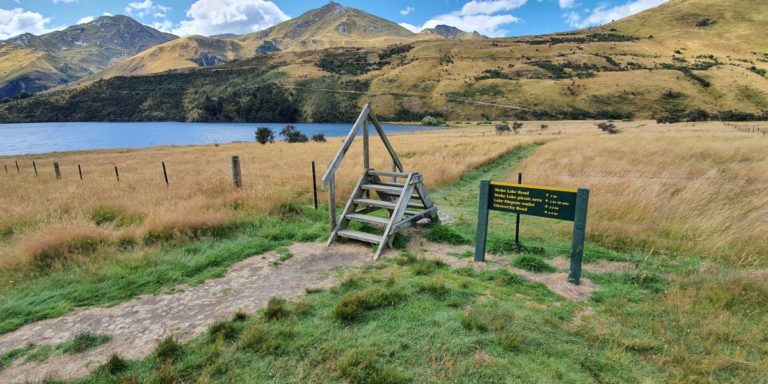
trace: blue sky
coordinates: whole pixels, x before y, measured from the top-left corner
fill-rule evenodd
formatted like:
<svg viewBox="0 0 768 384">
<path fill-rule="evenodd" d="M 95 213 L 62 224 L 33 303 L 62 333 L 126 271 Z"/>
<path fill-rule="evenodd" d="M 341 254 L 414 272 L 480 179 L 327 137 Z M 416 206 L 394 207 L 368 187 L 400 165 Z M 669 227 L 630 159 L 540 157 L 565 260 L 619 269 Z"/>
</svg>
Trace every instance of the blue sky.
<svg viewBox="0 0 768 384">
<path fill-rule="evenodd" d="M 181 35 L 201 34 L 208 35 L 227 33 L 243 34 L 263 29 L 314 8 L 327 4 L 327 0 L 120 0 L 114 1 L 91 0 L 0 0 L 0 40 L 25 32 L 40 34 L 90 20 L 97 16 L 124 14 L 162 30 Z M 366 0 L 348 1 L 340 0 L 341 5 L 358 8 L 393 21 L 415 31 L 439 24 L 452 25 L 468 31 L 476 31 L 491 36 L 515 36 L 548 33 L 598 25 L 639 12 L 662 3 L 668 0 L 428 0 Z"/>
</svg>

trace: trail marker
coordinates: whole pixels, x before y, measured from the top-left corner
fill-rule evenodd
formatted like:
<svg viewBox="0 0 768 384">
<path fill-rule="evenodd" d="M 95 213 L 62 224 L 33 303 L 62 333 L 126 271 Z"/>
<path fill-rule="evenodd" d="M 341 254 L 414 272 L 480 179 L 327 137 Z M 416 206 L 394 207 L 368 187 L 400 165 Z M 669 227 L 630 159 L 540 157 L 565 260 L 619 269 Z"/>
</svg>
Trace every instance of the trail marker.
<svg viewBox="0 0 768 384">
<path fill-rule="evenodd" d="M 476 240 L 475 261 L 484 261 L 488 227 L 489 212 L 493 210 L 574 222 L 569 281 L 576 285 L 580 284 L 581 269 L 584 246 L 585 233 L 589 194 L 589 189 L 572 189 L 538 186 L 493 181 L 485 179 L 481 181 Z"/>
</svg>

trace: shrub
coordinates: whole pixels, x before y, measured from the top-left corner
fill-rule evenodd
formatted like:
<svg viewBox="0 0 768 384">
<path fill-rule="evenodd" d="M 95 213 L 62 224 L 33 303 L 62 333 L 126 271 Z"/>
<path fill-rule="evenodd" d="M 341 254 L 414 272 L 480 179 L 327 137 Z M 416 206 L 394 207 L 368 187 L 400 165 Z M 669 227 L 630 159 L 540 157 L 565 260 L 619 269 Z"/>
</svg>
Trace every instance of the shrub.
<svg viewBox="0 0 768 384">
<path fill-rule="evenodd" d="M 155 357 L 158 362 L 163 363 L 168 362 L 172 362 L 176 360 L 181 357 L 183 351 L 181 346 L 173 336 L 168 336 L 163 340 L 159 343 L 154 352 Z"/>
<path fill-rule="evenodd" d="M 280 134 L 285 138 L 288 143 L 305 143 L 309 141 L 308 137 L 303 133 L 297 129 L 292 125 L 288 125 L 282 129 Z"/>
<path fill-rule="evenodd" d="M 446 122 L 443 118 L 430 116 L 426 116 L 421 120 L 421 124 L 424 126 L 441 126 L 446 124 Z"/>
<path fill-rule="evenodd" d="M 209 341 L 214 342 L 220 338 L 226 341 L 234 341 L 237 337 L 238 333 L 234 326 L 231 322 L 225 321 L 218 321 L 209 327 L 208 331 Z"/>
<path fill-rule="evenodd" d="M 289 312 L 286 306 L 286 300 L 281 298 L 273 297 L 269 300 L 265 312 L 265 318 L 268 320 L 281 320 L 288 316 Z"/>
<path fill-rule="evenodd" d="M 256 131 L 255 135 L 256 141 L 263 145 L 269 143 L 273 143 L 275 138 L 274 133 L 270 128 L 266 127 L 259 127 Z"/>
<path fill-rule="evenodd" d="M 98 248 L 107 241 L 95 235 L 82 234 L 66 240 L 48 245 L 39 250 L 34 252 L 31 257 L 32 264 L 35 268 L 42 269 L 48 269 L 66 262 L 79 255 L 89 255 L 95 253 Z"/>
<path fill-rule="evenodd" d="M 513 265 L 518 268 L 526 270 L 537 273 L 552 273 L 556 271 L 556 269 L 550 265 L 544 260 L 540 257 L 533 255 L 523 255 L 514 260 Z"/>
<path fill-rule="evenodd" d="M 504 122 L 495 126 L 496 133 L 499 135 L 506 133 L 510 133 L 511 131 L 511 129 L 508 123 Z"/>
<path fill-rule="evenodd" d="M 323 133 L 318 133 L 314 135 L 313 135 L 311 139 L 314 142 L 322 143 L 327 141 Z"/>
<path fill-rule="evenodd" d="M 128 367 L 128 363 L 122 358 L 116 354 L 112 354 L 107 362 L 103 365 L 103 369 L 110 374 L 115 374 L 119 373 L 123 371 Z"/>
</svg>

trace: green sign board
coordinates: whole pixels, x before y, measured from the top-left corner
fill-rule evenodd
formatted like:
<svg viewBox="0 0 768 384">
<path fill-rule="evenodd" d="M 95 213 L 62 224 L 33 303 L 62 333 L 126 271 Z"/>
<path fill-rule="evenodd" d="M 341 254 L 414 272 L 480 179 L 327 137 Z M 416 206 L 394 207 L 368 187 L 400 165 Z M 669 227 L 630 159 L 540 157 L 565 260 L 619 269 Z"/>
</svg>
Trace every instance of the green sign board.
<svg viewBox="0 0 768 384">
<path fill-rule="evenodd" d="M 588 189 L 570 189 L 517 184 L 487 180 L 481 180 L 476 241 L 475 261 L 484 261 L 489 217 L 489 211 L 499 211 L 575 222 L 574 223 L 571 257 L 571 268 L 569 276 L 569 281 L 574 284 L 580 284 L 581 264 L 583 254 L 589 191 Z"/>
<path fill-rule="evenodd" d="M 548 218 L 570 221 L 574 221 L 576 204 L 578 191 L 574 189 L 567 189 L 535 186 L 491 181 L 489 185 L 490 189 L 488 209 Z"/>
</svg>

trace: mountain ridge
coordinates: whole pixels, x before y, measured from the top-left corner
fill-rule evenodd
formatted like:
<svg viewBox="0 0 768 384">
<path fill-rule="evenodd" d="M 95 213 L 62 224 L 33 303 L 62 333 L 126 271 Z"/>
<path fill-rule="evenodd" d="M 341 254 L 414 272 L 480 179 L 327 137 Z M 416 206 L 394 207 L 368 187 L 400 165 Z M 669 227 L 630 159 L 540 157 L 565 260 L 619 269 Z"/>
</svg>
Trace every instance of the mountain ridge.
<svg viewBox="0 0 768 384">
<path fill-rule="evenodd" d="M 0 121 L 72 120 L 133 120 L 250 121 L 258 109 L 267 106 L 267 94 L 299 113 L 281 118 L 323 122 L 346 121 L 364 102 L 373 102 L 379 115 L 394 120 L 417 120 L 428 114 L 459 121 L 489 118 L 496 120 L 519 118 L 589 118 L 612 119 L 653 118 L 669 121 L 705 119 L 714 116 L 761 116 L 768 108 L 768 42 L 758 37 L 768 34 L 768 4 L 755 0 L 735 0 L 723 5 L 711 0 L 670 0 L 667 5 L 600 27 L 564 33 L 513 38 L 466 40 L 445 39 L 417 39 L 380 47 L 338 47 L 310 50 L 278 50 L 205 68 L 190 67 L 146 76 L 127 77 L 119 75 L 20 101 L 0 105 Z M 756 15 L 743 19 L 734 15 L 752 11 Z M 714 18 L 717 13 L 715 24 L 699 22 L 702 18 Z M 170 99 L 161 101 L 152 95 L 164 95 Z M 125 105 L 128 92 L 132 101 Z"/>
<path fill-rule="evenodd" d="M 177 36 L 159 31 L 139 23 L 129 17 L 128 16 L 102 16 L 88 23 L 71 26 L 63 30 L 50 32 L 39 36 L 27 33 L 18 35 L 1 42 L 0 51 L 0 98 L 15 96 L 25 92 L 30 93 L 42 91 L 57 85 L 84 78 L 100 71 L 120 60 L 134 55 L 151 47 L 177 38 Z"/>
</svg>

